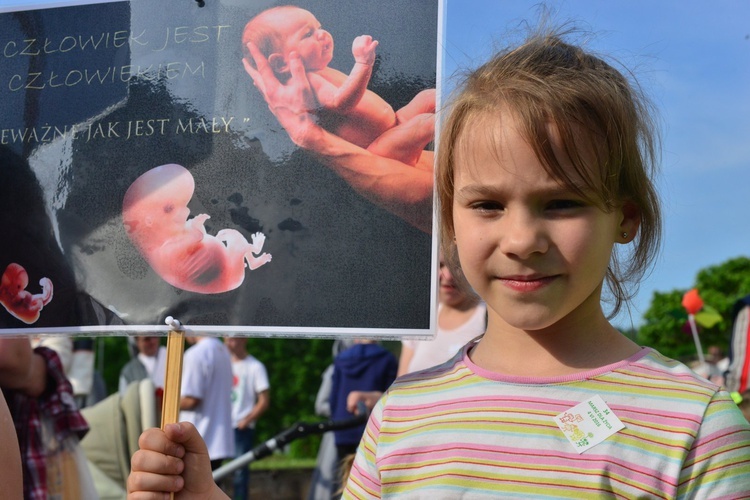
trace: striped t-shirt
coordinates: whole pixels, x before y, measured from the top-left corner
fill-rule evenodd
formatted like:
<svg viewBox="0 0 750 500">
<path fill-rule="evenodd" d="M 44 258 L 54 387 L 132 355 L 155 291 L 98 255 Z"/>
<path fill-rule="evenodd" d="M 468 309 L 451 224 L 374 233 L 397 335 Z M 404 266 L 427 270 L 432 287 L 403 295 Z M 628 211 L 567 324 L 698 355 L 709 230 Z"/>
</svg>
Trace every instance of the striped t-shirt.
<svg viewBox="0 0 750 500">
<path fill-rule="evenodd" d="M 474 499 L 504 497 L 509 498 L 750 498 L 750 426 L 727 393 L 693 373 L 689 368 L 646 347 L 629 359 L 598 369 L 569 376 L 542 379 L 502 376 L 477 367 L 468 357 L 469 344 L 452 359 L 440 366 L 398 378 L 374 409 L 359 448 L 343 499 L 368 498 Z M 600 396 L 625 427 L 604 441 L 579 454 L 552 418 L 595 396 Z"/>
</svg>

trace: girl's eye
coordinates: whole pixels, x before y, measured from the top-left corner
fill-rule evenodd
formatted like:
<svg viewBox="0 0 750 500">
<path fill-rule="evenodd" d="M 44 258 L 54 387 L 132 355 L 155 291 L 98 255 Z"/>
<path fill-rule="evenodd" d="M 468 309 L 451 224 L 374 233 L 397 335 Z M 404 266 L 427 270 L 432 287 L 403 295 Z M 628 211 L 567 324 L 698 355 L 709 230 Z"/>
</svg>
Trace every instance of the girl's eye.
<svg viewBox="0 0 750 500">
<path fill-rule="evenodd" d="M 580 208 L 584 206 L 584 204 L 582 201 L 571 199 L 566 199 L 562 200 L 554 200 L 548 204 L 548 208 L 552 210 L 563 210 L 567 209 Z"/>
<path fill-rule="evenodd" d="M 476 211 L 483 212 L 492 212 L 501 210 L 504 208 L 502 204 L 498 202 L 492 201 L 479 201 L 471 204 L 471 208 Z"/>
</svg>

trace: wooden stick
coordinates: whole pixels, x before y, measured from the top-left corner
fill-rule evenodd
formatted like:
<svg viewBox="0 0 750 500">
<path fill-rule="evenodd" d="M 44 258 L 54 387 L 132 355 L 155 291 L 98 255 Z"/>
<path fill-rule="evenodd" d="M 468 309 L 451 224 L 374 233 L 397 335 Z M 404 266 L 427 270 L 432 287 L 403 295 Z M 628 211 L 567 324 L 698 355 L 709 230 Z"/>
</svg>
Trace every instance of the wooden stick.
<svg viewBox="0 0 750 500">
<path fill-rule="evenodd" d="M 181 393 L 181 384 L 185 333 L 183 329 L 175 330 L 169 330 L 167 344 L 167 354 L 161 417 L 161 429 L 163 430 L 166 425 L 172 423 L 177 423 L 179 417 Z M 170 493 L 170 500 L 174 500 L 174 493 Z"/>
<path fill-rule="evenodd" d="M 169 331 L 167 343 L 167 354 L 162 408 L 161 417 L 161 428 L 163 429 L 168 424 L 178 422 L 180 407 L 182 370 L 185 333 L 182 329 L 178 331 L 174 330 Z"/>
</svg>

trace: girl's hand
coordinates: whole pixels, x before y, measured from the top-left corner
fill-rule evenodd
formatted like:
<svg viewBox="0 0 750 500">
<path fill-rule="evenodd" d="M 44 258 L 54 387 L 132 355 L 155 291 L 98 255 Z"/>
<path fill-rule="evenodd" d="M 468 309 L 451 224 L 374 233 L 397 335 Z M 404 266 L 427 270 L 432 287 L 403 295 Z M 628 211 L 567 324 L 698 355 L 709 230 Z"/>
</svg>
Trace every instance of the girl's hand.
<svg viewBox="0 0 750 500">
<path fill-rule="evenodd" d="M 205 443 L 194 426 L 186 421 L 178 424 L 167 424 L 164 430 L 154 428 L 144 431 L 139 440 L 139 449 L 131 458 L 131 472 L 127 480 L 128 500 L 158 499 L 169 498 L 169 493 L 175 493 L 175 499 L 187 500 L 192 499 L 228 499 L 214 482 L 212 474 L 210 460 Z"/>
</svg>

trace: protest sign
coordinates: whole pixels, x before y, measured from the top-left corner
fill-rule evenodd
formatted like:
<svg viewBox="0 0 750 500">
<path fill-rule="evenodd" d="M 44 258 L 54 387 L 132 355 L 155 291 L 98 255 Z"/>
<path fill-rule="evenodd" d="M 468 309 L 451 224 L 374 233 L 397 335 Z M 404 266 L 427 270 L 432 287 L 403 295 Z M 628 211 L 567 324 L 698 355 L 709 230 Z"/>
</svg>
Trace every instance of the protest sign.
<svg viewBox="0 0 750 500">
<path fill-rule="evenodd" d="M 437 73 L 438 3 L 413 0 L 362 2 L 310 0 L 253 28 L 246 23 L 271 6 L 271 2 L 215 0 L 202 4 L 181 0 L 135 0 L 118 2 L 59 2 L 52 7 L 0 10 L 0 142 L 5 200 L 0 207 L 6 233 L 0 258 L 0 334 L 25 333 L 121 334 L 168 330 L 164 321 L 169 315 L 196 333 L 304 336 L 426 336 L 434 331 L 436 247 L 432 227 L 432 141 Z M 307 109 L 284 108 L 268 93 L 276 87 L 288 91 L 297 80 L 306 82 Z M 316 141 L 290 125 L 303 118 L 320 134 Z M 251 38 L 264 28 L 272 33 L 265 38 Z M 296 64 L 303 74 L 289 77 Z"/>
</svg>

